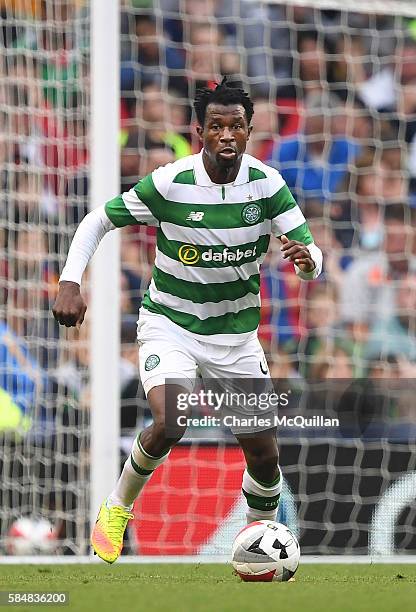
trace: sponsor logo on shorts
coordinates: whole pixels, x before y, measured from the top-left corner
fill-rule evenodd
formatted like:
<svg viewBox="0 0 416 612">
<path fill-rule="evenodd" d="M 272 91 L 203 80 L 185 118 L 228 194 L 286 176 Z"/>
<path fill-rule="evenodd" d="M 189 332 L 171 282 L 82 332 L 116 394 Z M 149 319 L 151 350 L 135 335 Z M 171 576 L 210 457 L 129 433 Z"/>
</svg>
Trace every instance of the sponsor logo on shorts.
<svg viewBox="0 0 416 612">
<path fill-rule="evenodd" d="M 240 250 L 238 247 L 234 252 L 227 247 L 225 247 L 222 251 L 214 252 L 212 248 L 210 248 L 201 254 L 198 249 L 198 248 L 192 245 L 182 245 L 179 249 L 178 254 L 179 260 L 186 265 L 195 265 L 201 259 L 206 262 L 211 262 L 211 261 L 224 263 L 233 262 L 238 262 L 244 259 L 252 258 L 256 256 L 256 245 L 251 249 Z"/>
<path fill-rule="evenodd" d="M 254 204 L 248 204 L 243 208 L 242 213 L 242 218 L 246 223 L 250 225 L 254 224 L 258 222 L 260 218 L 262 213 L 261 208 L 258 204 L 252 203 Z"/>
<path fill-rule="evenodd" d="M 145 371 L 149 371 L 155 368 L 160 363 L 160 359 L 158 355 L 154 354 L 148 356 L 145 362 Z"/>
<path fill-rule="evenodd" d="M 179 260 L 183 263 L 187 265 L 194 265 L 198 262 L 200 258 L 200 254 L 198 250 L 195 246 L 191 245 L 185 245 L 180 246 L 178 253 Z"/>
</svg>

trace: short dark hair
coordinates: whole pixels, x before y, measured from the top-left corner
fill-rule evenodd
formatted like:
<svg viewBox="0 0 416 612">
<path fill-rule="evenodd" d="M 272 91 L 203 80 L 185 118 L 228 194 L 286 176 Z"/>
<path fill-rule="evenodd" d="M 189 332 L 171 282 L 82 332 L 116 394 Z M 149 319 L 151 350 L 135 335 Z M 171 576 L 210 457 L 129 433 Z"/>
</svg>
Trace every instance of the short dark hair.
<svg viewBox="0 0 416 612">
<path fill-rule="evenodd" d="M 412 218 L 414 213 L 409 205 L 403 203 L 399 203 L 387 203 L 384 208 L 384 221 L 396 221 L 408 225 L 412 225 Z"/>
<path fill-rule="evenodd" d="M 206 87 L 197 89 L 194 103 L 194 107 L 199 124 L 203 126 L 204 124 L 207 106 L 212 103 L 227 105 L 235 104 L 239 104 L 244 107 L 248 123 L 250 124 L 254 111 L 253 103 L 248 94 L 242 88 L 229 86 L 226 81 L 226 77 L 224 77 L 221 83 L 217 85 L 215 89 L 210 89 Z"/>
</svg>

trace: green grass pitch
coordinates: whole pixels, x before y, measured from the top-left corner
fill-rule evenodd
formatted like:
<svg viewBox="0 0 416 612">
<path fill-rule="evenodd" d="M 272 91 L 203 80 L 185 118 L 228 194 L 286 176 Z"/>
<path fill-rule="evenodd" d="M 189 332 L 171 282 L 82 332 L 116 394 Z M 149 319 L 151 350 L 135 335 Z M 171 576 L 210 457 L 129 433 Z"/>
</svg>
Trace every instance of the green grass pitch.
<svg viewBox="0 0 416 612">
<path fill-rule="evenodd" d="M 271 612 L 275 610 L 295 612 L 303 610 L 310 612 L 380 612 L 396 610 L 405 612 L 416 609 L 416 565 L 301 565 L 293 583 L 243 583 L 233 574 L 231 566 L 203 564 L 152 564 L 145 565 L 121 564 L 110 566 L 93 564 L 89 565 L 0 565 L 0 590 L 33 591 L 69 591 L 70 603 L 64 606 L 47 606 L 35 605 L 1 607 L 0 610 L 58 610 L 78 612 L 118 612 L 130 610 L 142 612 Z"/>
</svg>

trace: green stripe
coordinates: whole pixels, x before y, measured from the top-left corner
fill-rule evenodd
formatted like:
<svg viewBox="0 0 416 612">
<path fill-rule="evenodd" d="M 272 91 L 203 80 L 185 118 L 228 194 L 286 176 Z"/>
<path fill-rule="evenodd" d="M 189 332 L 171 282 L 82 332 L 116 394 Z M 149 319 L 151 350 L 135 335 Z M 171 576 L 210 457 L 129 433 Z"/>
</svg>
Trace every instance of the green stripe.
<svg viewBox="0 0 416 612">
<path fill-rule="evenodd" d="M 264 487 L 269 488 L 270 488 L 276 485 L 280 482 L 280 472 L 279 472 L 277 477 L 273 481 L 268 483 L 260 480 L 252 473 L 248 467 L 247 466 L 247 471 L 251 478 L 256 482 Z"/>
<path fill-rule="evenodd" d="M 225 203 L 219 200 L 217 203 L 207 204 L 196 202 L 177 202 L 166 199 L 159 193 L 155 186 L 151 174 L 140 180 L 134 188 L 140 200 L 145 203 L 154 216 L 159 220 L 186 227 L 194 227 L 212 229 L 225 229 L 245 227 L 252 227 L 272 217 L 269 197 L 265 198 L 237 203 Z M 242 215 L 243 211 L 247 204 L 257 204 L 261 209 L 261 213 L 256 224 L 247 224 Z M 203 212 L 205 216 L 199 221 L 187 220 L 191 212 Z"/>
<path fill-rule="evenodd" d="M 131 454 L 130 456 L 131 464 L 136 473 L 137 473 L 140 475 L 144 476 L 152 474 L 153 470 L 148 470 L 140 467 L 134 460 Z"/>
<path fill-rule="evenodd" d="M 270 209 L 271 219 L 297 206 L 296 202 L 287 185 L 285 185 L 270 198 Z"/>
<path fill-rule="evenodd" d="M 199 258 L 196 263 L 187 267 L 214 268 L 221 268 L 230 266 L 237 267 L 245 263 L 256 261 L 262 254 L 266 253 L 269 245 L 270 235 L 267 234 L 259 237 L 258 241 L 247 243 L 233 247 L 228 247 L 228 251 L 237 255 L 248 250 L 255 250 L 255 254 L 251 255 L 247 257 L 243 256 L 237 261 L 207 261 L 203 259 L 203 254 L 211 252 L 213 253 L 222 253 L 226 245 L 215 245 L 211 246 L 201 245 L 193 245 L 199 254 Z M 157 248 L 164 254 L 174 260 L 180 262 L 179 255 L 179 249 L 186 244 L 181 242 L 167 239 L 163 233 L 162 229 L 158 227 L 157 238 Z"/>
<path fill-rule="evenodd" d="M 306 222 L 301 225 L 285 234 L 289 240 L 296 240 L 301 242 L 306 245 L 313 243 L 313 238 L 308 226 Z"/>
<path fill-rule="evenodd" d="M 276 509 L 279 504 L 280 494 L 270 497 L 262 497 L 248 493 L 243 489 L 241 490 L 246 498 L 248 506 L 251 508 L 259 510 L 269 510 Z"/>
<path fill-rule="evenodd" d="M 173 183 L 186 184 L 190 185 L 194 185 L 196 184 L 195 175 L 193 169 L 189 169 L 191 170 L 186 170 L 181 172 L 174 178 Z"/>
<path fill-rule="evenodd" d="M 244 297 L 249 293 L 258 294 L 260 286 L 260 274 L 251 275 L 247 280 L 240 279 L 224 283 L 211 283 L 203 284 L 199 282 L 194 282 L 182 280 L 161 270 L 155 266 L 152 277 L 158 290 L 199 304 L 210 302 L 218 303 L 224 300 L 235 300 Z"/>
<path fill-rule="evenodd" d="M 105 211 L 108 217 L 116 227 L 123 227 L 129 225 L 146 225 L 138 221 L 129 211 L 126 207 L 123 200 L 121 195 L 120 195 L 105 204 Z"/>
<path fill-rule="evenodd" d="M 155 187 L 151 174 L 138 181 L 134 188 L 139 200 L 145 204 L 156 219 L 186 227 L 195 227 L 211 229 L 225 229 L 245 227 L 250 226 L 243 219 L 242 213 L 248 202 L 234 203 L 230 204 L 219 202 L 214 204 L 188 203 L 175 202 L 164 198 Z M 263 198 L 251 201 L 252 205 L 257 204 L 261 209 L 261 214 L 255 226 L 267 219 L 271 219 L 296 206 L 296 202 L 286 185 L 270 198 Z M 106 203 L 105 210 L 110 220 L 118 227 L 128 225 L 143 224 L 136 220 L 126 207 L 121 196 L 119 196 Z M 201 221 L 190 221 L 186 219 L 191 212 L 203 212 L 204 216 Z M 188 173 L 181 181 L 191 181 L 191 170 L 180 173 L 176 178 Z"/>
<path fill-rule="evenodd" d="M 149 209 L 155 218 L 159 220 L 161 219 L 161 215 L 166 207 L 166 201 L 158 191 L 155 186 L 151 175 L 147 175 L 136 184 L 133 189 L 135 190 L 139 198 Z"/>
<path fill-rule="evenodd" d="M 190 203 L 177 202 L 166 200 L 163 211 L 161 213 L 161 220 L 167 222 L 184 227 L 189 227 L 213 229 L 228 229 L 250 227 L 254 227 L 266 220 L 271 218 L 269 212 L 269 203 L 267 199 L 258 199 L 250 202 L 234 203 L 229 203 L 221 202 L 212 204 Z M 259 218 L 255 224 L 248 224 L 243 218 L 243 210 L 248 204 L 260 206 L 261 212 Z M 201 221 L 193 221 L 188 219 L 189 215 L 195 212 L 200 212 L 204 213 Z"/>
<path fill-rule="evenodd" d="M 256 180 L 263 179 L 267 178 L 266 174 L 262 171 L 256 168 L 250 167 L 249 168 L 249 182 L 255 181 Z"/>
<path fill-rule="evenodd" d="M 146 309 L 154 313 L 161 314 L 165 316 L 178 325 L 191 332 L 201 335 L 207 336 L 215 334 L 239 334 L 253 331 L 258 327 L 260 316 L 260 308 L 256 307 L 252 307 L 242 310 L 237 313 L 228 313 L 215 317 L 211 317 L 202 320 L 192 314 L 179 312 L 173 309 L 154 302 L 150 298 L 148 292 L 146 292 L 142 304 Z"/>
</svg>

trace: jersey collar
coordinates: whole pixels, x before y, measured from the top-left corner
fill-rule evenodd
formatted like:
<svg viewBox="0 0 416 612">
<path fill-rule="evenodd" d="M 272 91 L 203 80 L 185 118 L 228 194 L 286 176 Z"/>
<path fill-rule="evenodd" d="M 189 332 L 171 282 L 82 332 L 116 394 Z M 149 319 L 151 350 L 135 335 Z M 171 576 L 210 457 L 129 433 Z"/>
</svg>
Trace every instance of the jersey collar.
<svg viewBox="0 0 416 612">
<path fill-rule="evenodd" d="M 219 184 L 212 182 L 205 169 L 202 158 L 202 151 L 194 156 L 194 166 L 195 180 L 197 185 L 202 186 L 219 186 Z M 243 156 L 241 164 L 240 169 L 235 180 L 231 184 L 235 186 L 244 184 L 249 182 L 248 169 L 248 164 L 247 155 L 243 153 Z"/>
</svg>

